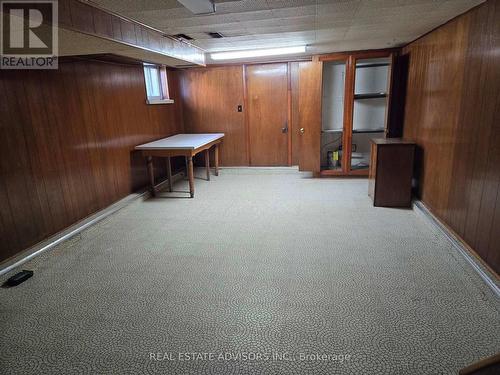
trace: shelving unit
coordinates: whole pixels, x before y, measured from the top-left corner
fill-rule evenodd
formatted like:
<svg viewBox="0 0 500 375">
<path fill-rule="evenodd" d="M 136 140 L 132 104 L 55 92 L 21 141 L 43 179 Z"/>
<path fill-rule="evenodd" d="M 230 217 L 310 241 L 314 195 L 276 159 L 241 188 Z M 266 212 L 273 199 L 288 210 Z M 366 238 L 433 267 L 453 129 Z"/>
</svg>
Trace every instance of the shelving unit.
<svg viewBox="0 0 500 375">
<path fill-rule="evenodd" d="M 376 58 L 356 59 L 355 66 L 354 110 L 352 122 L 352 129 L 351 146 L 352 150 L 350 166 L 351 170 L 362 171 L 367 174 L 370 163 L 370 138 L 375 137 L 383 137 L 385 132 L 386 123 L 387 101 L 387 93 L 389 89 L 389 68 L 390 58 Z"/>
<path fill-rule="evenodd" d="M 348 55 L 327 57 L 320 59 L 323 63 L 322 119 L 321 142 L 321 175 L 356 175 L 367 176 L 370 163 L 370 139 L 376 137 L 384 137 L 387 126 L 387 112 L 391 89 L 390 81 L 393 56 L 391 52 L 375 51 L 377 52 L 355 53 Z"/>
</svg>

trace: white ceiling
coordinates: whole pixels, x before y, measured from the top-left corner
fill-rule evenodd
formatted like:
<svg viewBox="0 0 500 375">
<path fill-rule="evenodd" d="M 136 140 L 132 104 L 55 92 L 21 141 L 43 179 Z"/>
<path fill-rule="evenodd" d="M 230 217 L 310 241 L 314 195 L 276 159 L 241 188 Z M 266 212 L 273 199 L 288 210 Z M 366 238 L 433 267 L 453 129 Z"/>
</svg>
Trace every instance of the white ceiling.
<svg viewBox="0 0 500 375">
<path fill-rule="evenodd" d="M 307 44 L 307 54 L 394 47 L 407 43 L 484 1 L 485 0 L 215 0 L 217 10 L 215 14 L 207 15 L 194 15 L 175 0 L 92 0 L 98 5 L 158 29 L 170 35 L 184 33 L 195 39 L 191 42 L 209 52 L 300 45 Z M 206 32 L 219 32 L 226 37 L 220 39 L 212 39 Z"/>
</svg>

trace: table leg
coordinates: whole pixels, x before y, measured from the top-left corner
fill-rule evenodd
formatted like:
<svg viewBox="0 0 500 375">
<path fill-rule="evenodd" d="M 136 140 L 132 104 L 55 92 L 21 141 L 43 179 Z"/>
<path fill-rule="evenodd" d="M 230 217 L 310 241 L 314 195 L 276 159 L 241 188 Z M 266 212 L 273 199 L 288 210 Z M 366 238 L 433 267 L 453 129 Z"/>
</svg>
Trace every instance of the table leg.
<svg viewBox="0 0 500 375">
<path fill-rule="evenodd" d="M 188 164 L 188 157 L 185 157 L 185 178 L 188 178 L 189 171 Z"/>
<path fill-rule="evenodd" d="M 151 187 L 151 193 L 154 198 L 155 195 L 155 184 L 154 175 L 153 158 L 150 156 L 148 156 L 147 159 L 147 165 L 148 171 Z"/>
<path fill-rule="evenodd" d="M 187 158 L 188 166 L 188 175 L 189 181 L 190 195 L 192 199 L 194 196 L 194 177 L 193 164 L 193 160 L 192 156 L 188 156 Z"/>
<path fill-rule="evenodd" d="M 172 181 L 171 164 L 171 158 L 167 156 L 166 161 L 167 174 L 169 189 L 169 191 L 172 192 Z"/>
<path fill-rule="evenodd" d="M 206 149 L 205 152 L 205 161 L 206 171 L 207 181 L 210 181 L 210 158 L 209 149 Z"/>
<path fill-rule="evenodd" d="M 219 174 L 219 145 L 217 144 L 216 143 L 214 152 L 215 168 L 215 175 L 218 176 Z"/>
</svg>

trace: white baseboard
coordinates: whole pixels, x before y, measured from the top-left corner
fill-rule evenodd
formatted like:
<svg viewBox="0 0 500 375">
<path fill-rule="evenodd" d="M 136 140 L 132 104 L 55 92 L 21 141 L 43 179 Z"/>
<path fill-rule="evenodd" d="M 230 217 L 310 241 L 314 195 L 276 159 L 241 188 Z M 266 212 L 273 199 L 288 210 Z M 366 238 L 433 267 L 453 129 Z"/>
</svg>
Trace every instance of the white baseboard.
<svg viewBox="0 0 500 375">
<path fill-rule="evenodd" d="M 147 199 L 152 195 L 148 189 L 138 193 L 133 193 L 109 206 L 101 210 L 78 222 L 42 241 L 1 263 L 0 266 L 0 276 L 10 271 L 37 256 L 52 248 L 58 244 L 71 238 L 87 228 L 97 223 L 103 219 L 132 203 L 138 199 Z M 173 183 L 183 178 L 184 173 L 180 172 L 172 176 Z M 160 189 L 167 185 L 168 180 L 165 180 L 155 186 Z"/>
<path fill-rule="evenodd" d="M 496 296 L 500 298 L 500 287 L 498 281 L 496 281 L 496 277 L 484 267 L 476 257 L 470 253 L 469 249 L 465 247 L 460 238 L 458 238 L 456 234 L 451 232 L 425 205 L 422 201 L 416 199 L 413 203 L 413 208 L 416 208 L 416 212 L 421 214 L 426 220 L 443 234 L 453 246 L 471 266 L 474 270 L 492 290 Z"/>
</svg>

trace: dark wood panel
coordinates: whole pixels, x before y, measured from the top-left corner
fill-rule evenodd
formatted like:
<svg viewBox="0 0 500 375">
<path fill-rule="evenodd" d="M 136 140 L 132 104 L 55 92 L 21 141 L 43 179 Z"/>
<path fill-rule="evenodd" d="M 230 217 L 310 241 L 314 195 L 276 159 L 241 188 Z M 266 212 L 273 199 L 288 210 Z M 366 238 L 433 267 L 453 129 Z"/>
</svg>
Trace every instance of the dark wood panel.
<svg viewBox="0 0 500 375">
<path fill-rule="evenodd" d="M 126 21 L 124 20 L 120 20 L 120 30 L 121 28 L 122 39 L 124 42 L 136 45 L 137 43 L 136 33 L 136 29 L 134 24 Z M 138 40 L 142 42 L 142 38 Z"/>
<path fill-rule="evenodd" d="M 194 133 L 209 133 L 222 132 L 226 135 L 220 147 L 220 160 L 222 166 L 245 166 L 249 163 L 247 153 L 247 132 L 245 126 L 245 113 L 247 109 L 243 107 L 243 112 L 238 112 L 238 105 L 244 106 L 243 83 L 243 66 L 230 66 L 227 67 L 187 69 L 181 72 L 180 77 L 181 96 L 183 103 L 183 115 L 186 131 Z"/>
<path fill-rule="evenodd" d="M 92 18 L 93 13 L 93 9 L 90 5 L 86 4 L 79 1 L 68 1 L 70 11 L 72 26 L 82 32 L 89 33 L 94 33 L 94 26 Z"/>
<path fill-rule="evenodd" d="M 405 47 L 403 53 L 409 60 L 409 68 L 404 120 L 404 136 L 415 140 L 419 146 L 417 172 L 419 183 L 419 194 L 423 202 L 497 272 L 500 272 L 500 242 L 498 236 L 498 226 L 493 223 L 498 222 L 500 207 L 497 203 L 500 184 L 500 128 L 499 123 L 500 99 L 500 56 L 497 52 L 500 47 L 500 4 L 495 1 L 489 1 L 473 9 Z"/>
<path fill-rule="evenodd" d="M 122 40 L 121 24 L 120 19 L 116 17 L 112 17 L 112 21 L 111 19 L 112 25 L 112 39 L 118 40 Z M 105 34 L 104 34 L 100 36 L 105 36 Z"/>
<path fill-rule="evenodd" d="M 389 207 L 410 207 L 412 199 L 411 188 L 414 159 L 415 144 L 396 138 L 388 139 L 371 139 L 371 158 L 369 174 L 369 195 L 373 198 L 374 206 Z"/>
<path fill-rule="evenodd" d="M 101 35 L 107 38 L 114 38 L 112 17 L 109 13 L 102 12 L 98 9 L 93 8 L 93 14 L 94 30 L 96 34 Z"/>
<path fill-rule="evenodd" d="M 250 166 L 284 166 L 288 164 L 288 134 L 281 130 L 287 126 L 288 116 L 288 63 L 279 63 L 277 64 L 258 64 L 246 66 L 246 83 L 248 99 L 248 118 L 250 153 Z"/>
<path fill-rule="evenodd" d="M 15 241 L 20 248 L 27 246 L 27 238 L 36 236 L 38 232 L 43 232 L 45 223 L 41 222 L 40 205 L 31 189 L 35 182 L 33 178 L 28 147 L 26 143 L 22 126 L 18 126 L 23 118 L 22 109 L 15 95 L 16 91 L 23 95 L 22 87 L 17 90 L 10 90 L 10 83 L 15 83 L 14 79 L 0 80 L 2 93 L 8 93 L 2 97 L 0 109 L 0 117 L 2 136 L 2 148 L 0 156 L 1 179 L 6 199 L 11 217 L 5 220 L 15 227 L 9 226 L 5 228 L 7 232 L 11 232 L 17 237 Z M 21 194 L 24 199 L 18 199 Z"/>
<path fill-rule="evenodd" d="M 71 14 L 71 3 L 66 1 L 60 1 L 62 2 L 58 2 L 58 25 L 61 27 L 69 27 L 72 25 Z"/>
<path fill-rule="evenodd" d="M 138 65 L 124 65 L 92 61 L 62 62 L 58 71 L 0 71 L 0 89 L 4 94 L 0 104 L 0 131 L 2 135 L 2 147 L 0 153 L 0 230 L 2 241 L 0 245 L 0 260 L 5 259 L 127 195 L 137 189 L 147 185 L 145 162 L 141 156 L 132 150 L 135 145 L 183 131 L 177 72 L 169 70 L 170 90 L 176 105 L 145 105 L 145 88 L 142 67 Z M 164 176 L 164 163 L 157 161 L 157 178 Z"/>
<path fill-rule="evenodd" d="M 391 79 L 391 94 L 389 97 L 387 129 L 387 137 L 394 138 L 398 138 L 403 136 L 404 113 L 405 107 L 405 96 L 407 88 L 408 70 L 408 63 L 409 65 L 408 55 L 401 56 L 395 52 L 392 56 Z"/>
<path fill-rule="evenodd" d="M 475 31 L 469 36 L 468 57 L 466 68 L 471 74 L 464 90 L 462 120 L 463 126 L 475 127 L 477 131 L 472 135 L 471 140 L 475 140 L 472 150 L 469 154 L 473 162 L 472 166 L 473 172 L 472 176 L 466 174 L 465 183 L 470 186 L 469 194 L 474 203 L 469 204 L 465 220 L 464 237 L 471 241 L 473 248 L 485 259 L 499 259 L 492 255 L 500 253 L 500 243 L 494 239 L 494 233 L 498 231 L 493 225 L 496 210 L 500 210 L 500 206 L 496 205 L 500 179 L 500 142 L 499 122 L 500 99 L 500 76 L 499 68 L 500 58 L 497 53 L 491 53 L 500 49 L 500 3 L 492 2 L 485 6 L 478 8 L 476 12 L 470 14 L 470 28 Z M 464 101 L 472 95 L 477 97 L 470 102 Z M 475 77 L 479 84 L 475 84 L 472 75 L 475 71 Z M 495 264 L 500 268 L 500 263 L 490 263 Z"/>
</svg>

